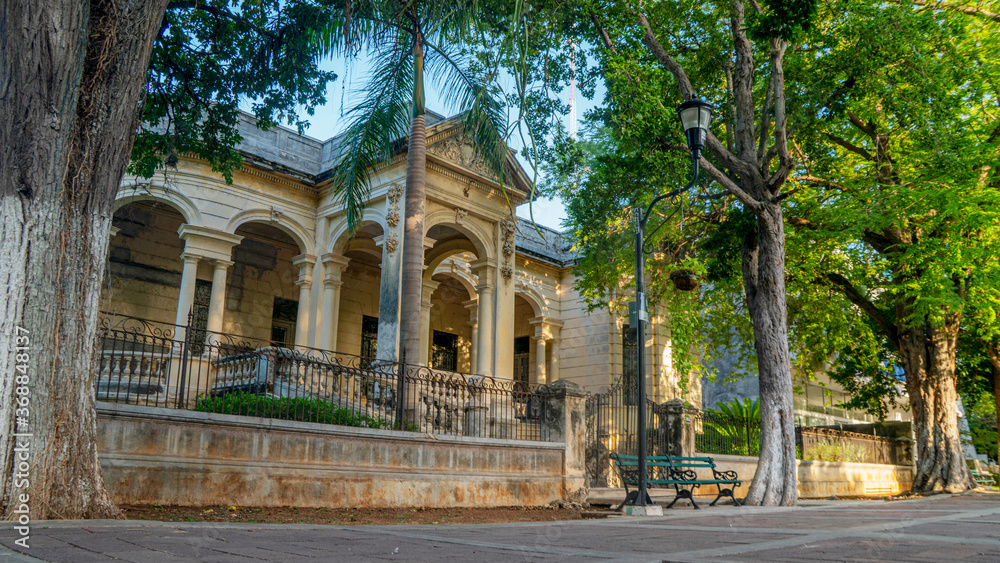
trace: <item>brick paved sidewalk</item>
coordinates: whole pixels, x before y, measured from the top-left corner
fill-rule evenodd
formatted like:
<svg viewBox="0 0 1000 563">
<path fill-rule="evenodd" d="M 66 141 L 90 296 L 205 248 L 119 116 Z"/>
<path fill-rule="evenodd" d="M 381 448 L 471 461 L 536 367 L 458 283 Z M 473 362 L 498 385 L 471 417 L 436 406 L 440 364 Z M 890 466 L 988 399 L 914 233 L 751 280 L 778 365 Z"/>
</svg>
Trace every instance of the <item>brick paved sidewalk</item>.
<svg viewBox="0 0 1000 563">
<path fill-rule="evenodd" d="M 468 525 L 347 527 L 339 526 L 188 523 L 156 523 L 133 521 L 45 522 L 32 524 L 30 547 L 23 555 L 10 550 L 15 536 L 7 522 L 0 531 L 0 562 L 45 561 L 81 563 L 96 561 L 166 562 L 179 561 L 223 562 L 410 561 L 467 561 L 478 563 L 524 561 L 649 561 L 690 562 L 719 561 L 913 561 L 917 562 L 1000 561 L 1000 494 L 973 493 L 905 501 L 804 501 L 798 508 L 769 508 L 720 506 L 696 510 L 685 508 L 669 510 L 663 518 L 622 518 L 563 522 Z"/>
</svg>

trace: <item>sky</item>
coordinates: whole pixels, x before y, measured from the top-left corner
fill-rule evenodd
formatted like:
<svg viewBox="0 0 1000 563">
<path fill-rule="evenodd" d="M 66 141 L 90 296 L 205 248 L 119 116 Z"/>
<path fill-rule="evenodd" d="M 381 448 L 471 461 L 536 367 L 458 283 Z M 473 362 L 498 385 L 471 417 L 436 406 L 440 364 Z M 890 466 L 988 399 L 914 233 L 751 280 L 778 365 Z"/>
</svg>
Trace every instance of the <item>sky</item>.
<svg viewBox="0 0 1000 563">
<path fill-rule="evenodd" d="M 329 84 L 326 95 L 327 103 L 322 107 L 316 108 L 314 115 L 310 116 L 301 111 L 301 117 L 308 120 L 310 124 L 305 134 L 319 140 L 325 140 L 343 131 L 347 123 L 345 116 L 358 98 L 361 90 L 365 84 L 368 71 L 367 62 L 362 56 L 351 62 L 349 69 L 342 59 L 329 60 L 320 66 L 326 70 L 333 70 L 338 76 L 337 80 Z M 539 225 L 562 231 L 562 223 L 566 216 L 564 204 L 558 199 L 537 198 L 532 204 L 534 219 Z M 458 113 L 459 108 L 448 107 L 435 87 L 428 81 L 426 93 L 427 109 L 448 116 Z M 516 209 L 517 216 L 530 219 L 529 204 L 524 204 Z M 595 104 L 579 96 L 579 108 L 588 109 Z M 529 177 L 533 174 L 522 159 L 522 163 Z M 568 93 L 564 92 L 565 99 L 568 103 Z M 512 144 L 515 150 L 521 148 Z M 578 110 L 578 114 L 582 116 L 582 110 Z"/>
</svg>

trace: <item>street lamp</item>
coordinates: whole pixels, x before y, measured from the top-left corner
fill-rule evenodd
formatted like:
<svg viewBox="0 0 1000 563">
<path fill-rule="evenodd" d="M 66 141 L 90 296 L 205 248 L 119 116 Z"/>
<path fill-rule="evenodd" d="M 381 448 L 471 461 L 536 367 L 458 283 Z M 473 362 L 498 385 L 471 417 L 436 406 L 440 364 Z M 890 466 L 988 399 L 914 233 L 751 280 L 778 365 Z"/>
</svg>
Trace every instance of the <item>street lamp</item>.
<svg viewBox="0 0 1000 563">
<path fill-rule="evenodd" d="M 646 459 L 647 454 L 646 431 L 645 348 L 645 324 L 648 320 L 644 287 L 644 261 L 645 251 L 644 228 L 654 206 L 661 200 L 668 197 L 674 197 L 692 188 L 698 179 L 700 154 L 705 144 L 714 106 L 693 96 L 676 109 L 682 124 L 690 151 L 693 165 L 692 179 L 683 189 L 656 196 L 647 207 L 644 214 L 640 207 L 634 207 L 636 262 L 636 302 L 634 316 L 630 314 L 630 324 L 636 326 L 637 347 L 638 423 L 638 462 L 639 484 L 635 496 L 628 500 L 634 505 L 643 506 L 653 504 L 647 492 L 647 482 Z"/>
</svg>

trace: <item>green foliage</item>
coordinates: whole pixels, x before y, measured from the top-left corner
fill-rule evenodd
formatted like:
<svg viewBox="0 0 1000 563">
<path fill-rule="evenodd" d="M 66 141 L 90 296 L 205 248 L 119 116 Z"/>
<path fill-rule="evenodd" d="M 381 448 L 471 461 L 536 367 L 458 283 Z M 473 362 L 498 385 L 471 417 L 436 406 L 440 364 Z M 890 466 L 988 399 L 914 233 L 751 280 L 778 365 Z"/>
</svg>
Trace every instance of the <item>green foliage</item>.
<svg viewBox="0 0 1000 563">
<path fill-rule="evenodd" d="M 207 413 L 229 414 L 347 426 L 386 429 L 393 427 L 387 420 L 359 414 L 323 399 L 298 397 L 274 397 L 250 394 L 245 392 L 238 392 L 214 397 L 200 396 L 197 400 L 194 410 Z"/>
<path fill-rule="evenodd" d="M 425 114 L 425 71 L 444 96 L 447 104 L 461 108 L 464 131 L 491 173 L 499 180 L 509 179 L 506 164 L 508 149 L 505 141 L 506 115 L 495 84 L 496 69 L 484 69 L 464 46 L 472 41 L 480 6 L 476 0 L 426 2 L 407 4 L 383 0 L 352 1 L 332 9 L 332 23 L 317 43 L 324 53 L 335 53 L 351 59 L 364 49 L 373 68 L 366 85 L 363 100 L 348 112 L 349 125 L 338 147 L 333 185 L 345 208 L 349 225 L 353 228 L 359 224 L 376 167 L 400 150 L 399 140 L 407 134 L 413 117 Z"/>
<path fill-rule="evenodd" d="M 700 452 L 750 456 L 758 455 L 760 443 L 761 427 L 760 405 L 757 399 L 745 398 L 741 401 L 737 398 L 727 403 L 719 403 L 716 409 L 708 409 L 702 421 L 702 432 L 696 435 L 696 450 Z"/>
<path fill-rule="evenodd" d="M 209 162 L 231 182 L 231 171 L 240 165 L 241 158 L 235 147 L 242 138 L 238 130 L 239 107 L 248 107 L 256 118 L 258 127 L 266 129 L 282 121 L 303 130 L 307 123 L 297 117 L 300 107 L 311 115 L 314 108 L 324 103 L 327 84 L 336 78 L 335 74 L 319 69 L 319 52 L 313 44 L 329 18 L 327 4 L 319 0 L 200 0 L 196 2 L 175 1 L 169 3 L 151 54 L 140 132 L 133 146 L 129 173 L 149 178 L 158 167 L 175 165 L 180 154 L 190 153 Z"/>
<path fill-rule="evenodd" d="M 752 12 L 748 19 L 750 35 L 759 41 L 763 41 L 773 37 L 779 37 L 790 42 L 797 42 L 803 35 L 802 31 L 808 31 L 818 8 L 816 0 L 771 0 L 763 2 L 763 9 L 761 13 Z"/>
<path fill-rule="evenodd" d="M 849 442 L 842 442 L 836 439 L 823 439 L 808 449 L 804 454 L 803 459 L 808 460 L 842 462 L 864 462 L 867 458 L 865 451 L 860 445 Z"/>
</svg>

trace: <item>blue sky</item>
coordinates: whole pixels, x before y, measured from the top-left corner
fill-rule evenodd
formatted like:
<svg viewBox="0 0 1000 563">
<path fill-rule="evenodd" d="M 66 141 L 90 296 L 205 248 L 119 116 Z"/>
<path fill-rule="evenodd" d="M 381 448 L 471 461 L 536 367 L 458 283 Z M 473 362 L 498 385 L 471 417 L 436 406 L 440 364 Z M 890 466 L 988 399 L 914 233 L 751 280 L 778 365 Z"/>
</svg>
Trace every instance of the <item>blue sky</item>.
<svg viewBox="0 0 1000 563">
<path fill-rule="evenodd" d="M 360 57 L 351 63 L 349 70 L 342 59 L 330 60 L 322 65 L 323 69 L 332 70 L 338 75 L 338 79 L 329 85 L 326 96 L 328 101 L 325 106 L 317 108 L 313 116 L 301 115 L 311 123 L 305 134 L 317 139 L 325 140 L 341 132 L 346 126 L 347 119 L 341 113 L 346 114 L 353 105 L 352 94 L 356 97 L 365 84 L 368 71 L 367 61 Z M 563 201 L 539 198 L 532 204 L 534 219 L 540 225 L 562 231 L 562 222 L 566 216 Z M 433 84 L 428 83 L 426 92 L 428 109 L 446 115 L 457 113 L 458 108 L 448 107 Z M 579 103 L 578 115 L 582 115 L 584 110 L 594 106 L 593 102 L 578 97 Z M 517 209 L 517 215 L 524 218 L 529 218 L 529 207 L 526 203 Z M 564 98 L 568 101 L 568 92 L 564 92 Z M 526 166 L 529 177 L 532 171 Z M 512 144 L 515 149 L 521 148 Z"/>
</svg>

